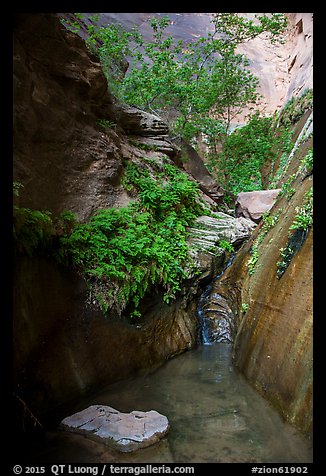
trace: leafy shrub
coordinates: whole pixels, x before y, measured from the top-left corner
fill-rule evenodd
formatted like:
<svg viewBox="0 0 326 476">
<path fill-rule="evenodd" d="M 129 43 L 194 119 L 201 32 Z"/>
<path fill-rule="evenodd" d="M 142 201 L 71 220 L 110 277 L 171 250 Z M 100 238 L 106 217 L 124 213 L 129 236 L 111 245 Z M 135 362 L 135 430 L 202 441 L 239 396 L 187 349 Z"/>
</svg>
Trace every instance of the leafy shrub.
<svg viewBox="0 0 326 476">
<path fill-rule="evenodd" d="M 224 187 L 236 194 L 242 191 L 247 191 L 260 190 L 267 187 L 268 174 L 263 173 L 266 166 L 272 168 L 278 156 L 283 153 L 288 152 L 292 146 L 290 140 L 291 134 L 287 127 L 283 126 L 276 128 L 276 123 L 274 117 L 261 117 L 259 113 L 255 113 L 246 125 L 237 129 L 225 138 L 222 152 L 208 155 L 209 168 L 216 177 L 218 182 Z"/>
<path fill-rule="evenodd" d="M 289 265 L 294 255 L 299 251 L 303 244 L 313 223 L 313 190 L 312 188 L 307 192 L 305 193 L 303 203 L 301 207 L 296 207 L 296 214 L 292 224 L 289 229 L 287 246 L 280 249 L 280 259 L 277 263 L 277 269 L 276 273 L 278 278 L 281 278 Z"/>
<path fill-rule="evenodd" d="M 257 15 L 254 22 L 234 13 L 215 13 L 212 18 L 210 31 L 205 35 L 186 43 L 167 34 L 167 29 L 171 22 L 167 16 L 148 18 L 152 33 L 151 38 L 144 38 L 140 30 L 134 27 L 128 31 L 118 23 L 111 23 L 104 27 L 96 25 L 96 19 L 86 26 L 87 36 L 86 43 L 93 53 L 97 53 L 101 61 L 111 92 L 124 102 L 135 105 L 157 114 L 174 111 L 173 127 L 177 133 L 189 139 L 208 129 L 212 132 L 212 124 L 224 123 L 224 129 L 228 130 L 233 117 L 238 114 L 249 104 L 255 103 L 258 95 L 257 90 L 258 80 L 248 69 L 249 61 L 244 55 L 235 51 L 238 45 L 263 33 L 273 42 L 279 38 L 288 22 L 283 14 Z M 81 17 L 76 15 L 78 19 L 62 20 L 67 27 L 77 32 L 80 28 L 79 21 Z M 210 125 L 206 119 L 209 113 L 211 118 Z"/>
<path fill-rule="evenodd" d="M 87 280 L 103 311 L 114 308 L 119 314 L 128 307 L 132 318 L 139 317 L 138 305 L 140 301 L 150 289 L 160 287 L 164 289 L 164 300 L 168 302 L 175 297 L 180 288 L 180 283 L 186 276 L 185 265 L 190 260 L 186 240 L 186 229 L 196 217 L 203 213 L 198 201 L 198 186 L 172 165 L 167 165 L 157 182 L 150 176 L 149 171 L 130 163 L 126 169 L 124 183 L 127 188 L 137 193 L 138 200 L 127 207 L 118 209 L 113 208 L 99 211 L 85 224 L 76 224 L 72 233 L 61 238 L 61 245 L 65 251 L 64 256 L 67 262 L 71 261 Z"/>
<path fill-rule="evenodd" d="M 23 186 L 20 182 L 14 181 L 13 184 L 13 193 L 14 197 L 19 197 L 20 191 L 20 190 Z"/>
<path fill-rule="evenodd" d="M 37 250 L 45 250 L 47 246 L 51 241 L 55 233 L 55 229 L 50 212 L 46 211 L 33 210 L 29 208 L 20 207 L 15 204 L 13 207 L 13 235 L 15 247 L 14 249 L 20 253 L 25 253 L 30 256 Z M 25 186 L 17 181 L 13 181 L 13 192 L 14 202 L 19 198 L 20 190 Z"/>
<path fill-rule="evenodd" d="M 302 160 L 299 167 L 298 172 L 304 175 L 306 174 L 310 174 L 312 172 L 313 168 L 313 148 L 311 148 L 306 155 Z"/>
<path fill-rule="evenodd" d="M 254 274 L 256 265 L 259 258 L 259 248 L 264 238 L 268 232 L 277 222 L 282 211 L 284 211 L 280 207 L 272 216 L 269 210 L 265 214 L 264 212 L 262 219 L 263 223 L 260 232 L 258 236 L 252 245 L 250 251 L 251 257 L 247 262 L 248 272 L 250 276 Z"/>
<path fill-rule="evenodd" d="M 313 89 L 305 89 L 301 96 L 297 97 L 293 97 L 286 103 L 281 112 L 280 117 L 280 124 L 285 125 L 292 125 L 299 121 L 299 120 L 305 112 L 313 107 Z"/>
<path fill-rule="evenodd" d="M 242 303 L 241 308 L 241 309 L 244 314 L 248 312 L 249 306 L 247 303 Z"/>
<path fill-rule="evenodd" d="M 285 195 L 288 201 L 289 201 L 296 191 L 294 187 L 292 187 L 292 183 L 293 183 L 296 177 L 296 174 L 292 174 L 287 180 L 287 181 L 283 183 L 281 190 L 278 195 L 280 197 L 284 197 Z"/>
<path fill-rule="evenodd" d="M 280 255 L 281 259 L 277 263 L 277 270 L 276 274 L 279 279 L 284 273 L 289 265 L 294 254 L 294 250 L 288 245 L 287 247 L 283 248 L 280 249 Z"/>
<path fill-rule="evenodd" d="M 232 253 L 234 252 L 234 248 L 232 244 L 225 240 L 220 240 L 218 244 L 218 246 L 228 252 Z"/>
<path fill-rule="evenodd" d="M 277 267 L 276 274 L 279 279 L 281 278 L 290 264 L 292 259 L 296 253 L 300 250 L 308 234 L 308 228 L 305 230 L 301 228 L 297 228 L 299 229 L 295 229 L 293 233 L 289 235 L 288 242 L 286 247 L 280 249 L 280 259 L 277 263 Z"/>
<path fill-rule="evenodd" d="M 99 119 L 95 122 L 104 129 L 109 129 L 116 128 L 117 124 L 113 121 L 112 121 L 105 119 Z"/>
<path fill-rule="evenodd" d="M 38 249 L 44 249 L 50 242 L 54 234 L 54 227 L 50 212 L 46 211 L 32 210 L 28 208 L 21 208 L 14 205 L 13 222 L 13 235 L 17 250 L 20 252 L 24 252 L 30 256 Z"/>
<path fill-rule="evenodd" d="M 186 268 L 190 273 L 192 268 L 186 240 L 187 232 L 186 227 L 190 225 L 196 217 L 204 213 L 199 201 L 198 185 L 172 165 L 166 165 L 158 180 L 154 180 L 146 168 L 142 169 L 131 162 L 126 168 L 124 183 L 128 189 L 136 194 L 138 200 L 124 208 L 100 210 L 92 216 L 88 223 L 79 223 L 74 213 L 65 209 L 59 216 L 52 219 L 50 212 L 14 207 L 14 237 L 18 251 L 31 255 L 36 251 L 48 251 L 50 255 L 66 265 L 73 265 L 89 284 L 91 294 L 104 312 L 114 309 L 119 314 L 128 308 L 132 320 L 141 316 L 138 308 L 140 301 L 150 289 L 159 288 L 164 291 L 164 301 L 168 303 L 180 289 L 181 282 L 187 275 Z M 20 186 L 14 186 L 14 191 L 19 190 Z"/>
<path fill-rule="evenodd" d="M 313 190 L 312 188 L 304 195 L 304 204 L 300 207 L 296 207 L 296 211 L 297 213 L 291 226 L 289 230 L 295 230 L 297 229 L 306 230 L 312 226 L 313 222 Z"/>
<path fill-rule="evenodd" d="M 257 262 L 259 257 L 258 248 L 258 244 L 256 243 L 254 243 L 251 248 L 250 252 L 251 256 L 247 262 L 248 272 L 250 276 L 254 274 L 256 265 Z"/>
</svg>

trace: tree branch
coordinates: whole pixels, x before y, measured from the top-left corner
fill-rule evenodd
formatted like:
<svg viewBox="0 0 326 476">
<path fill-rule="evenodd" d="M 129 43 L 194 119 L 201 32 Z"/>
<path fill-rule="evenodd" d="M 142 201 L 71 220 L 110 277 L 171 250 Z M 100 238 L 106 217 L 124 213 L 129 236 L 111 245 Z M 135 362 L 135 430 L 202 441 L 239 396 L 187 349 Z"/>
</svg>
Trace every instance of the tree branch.
<svg viewBox="0 0 326 476">
<path fill-rule="evenodd" d="M 34 426 L 39 425 L 43 430 L 43 427 L 39 420 L 38 419 L 29 408 L 28 406 L 17 394 L 13 393 L 14 397 L 23 405 L 24 411 L 25 412 L 27 412 L 33 421 L 34 422 Z"/>
</svg>

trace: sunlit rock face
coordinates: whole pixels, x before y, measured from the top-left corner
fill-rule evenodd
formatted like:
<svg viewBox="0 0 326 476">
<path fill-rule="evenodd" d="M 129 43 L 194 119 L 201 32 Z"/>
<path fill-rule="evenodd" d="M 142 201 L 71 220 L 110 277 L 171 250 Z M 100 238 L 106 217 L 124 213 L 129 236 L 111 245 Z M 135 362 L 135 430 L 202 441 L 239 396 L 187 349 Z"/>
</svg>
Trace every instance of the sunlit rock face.
<svg viewBox="0 0 326 476">
<path fill-rule="evenodd" d="M 263 35 L 238 47 L 238 51 L 245 54 L 249 58 L 251 71 L 260 79 L 259 91 L 263 96 L 260 100 L 260 109 L 267 114 L 273 114 L 275 110 L 279 109 L 293 96 L 298 96 L 307 88 L 312 88 L 313 84 L 313 57 L 312 53 L 313 43 L 313 13 L 286 13 L 288 24 L 287 30 L 282 35 L 283 44 L 281 43 L 271 44 Z M 244 113 L 238 120 L 240 122 L 245 115 Z M 248 16 L 253 14 L 244 14 Z"/>
</svg>

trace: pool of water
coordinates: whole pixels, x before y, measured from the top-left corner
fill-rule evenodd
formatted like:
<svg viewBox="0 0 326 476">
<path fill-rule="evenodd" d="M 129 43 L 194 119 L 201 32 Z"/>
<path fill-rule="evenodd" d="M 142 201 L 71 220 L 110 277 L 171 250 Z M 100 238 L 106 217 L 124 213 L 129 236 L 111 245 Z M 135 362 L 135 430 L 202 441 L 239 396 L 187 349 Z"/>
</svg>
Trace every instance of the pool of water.
<svg viewBox="0 0 326 476">
<path fill-rule="evenodd" d="M 167 416 L 170 422 L 171 428 L 166 438 L 159 444 L 132 454 L 121 454 L 110 450 L 102 444 L 96 443 L 83 436 L 62 431 L 50 434 L 40 453 L 53 461 L 56 457 L 65 462 L 99 462 L 216 463 L 254 462 L 263 463 L 307 463 L 312 461 L 312 443 L 300 435 L 289 425 L 283 422 L 278 414 L 245 380 L 233 367 L 231 361 L 231 345 L 226 343 L 217 343 L 210 345 L 202 345 L 170 360 L 155 372 L 149 375 L 118 382 L 79 402 L 74 411 L 79 411 L 92 404 L 109 405 L 123 412 L 135 410 L 147 411 L 153 409 Z"/>
</svg>

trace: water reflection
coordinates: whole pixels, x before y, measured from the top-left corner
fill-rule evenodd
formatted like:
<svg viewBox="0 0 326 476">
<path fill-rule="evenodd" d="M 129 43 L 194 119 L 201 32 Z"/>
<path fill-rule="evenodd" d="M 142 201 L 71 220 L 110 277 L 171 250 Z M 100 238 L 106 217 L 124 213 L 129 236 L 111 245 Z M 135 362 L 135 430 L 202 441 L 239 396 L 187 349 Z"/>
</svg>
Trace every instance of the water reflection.
<svg viewBox="0 0 326 476">
<path fill-rule="evenodd" d="M 222 343 L 216 343 L 208 346 L 201 346 L 172 359 L 153 374 L 131 380 L 124 381 L 108 386 L 95 395 L 80 403 L 74 410 L 78 411 L 91 404 L 99 404 L 108 405 L 124 412 L 135 410 L 147 411 L 153 409 L 167 416 L 171 425 L 171 429 L 166 439 L 159 445 L 139 451 L 133 455 L 119 455 L 103 449 L 99 461 L 132 462 L 173 462 L 178 463 L 203 462 L 307 463 L 312 461 L 311 443 L 296 433 L 293 428 L 283 422 L 277 413 L 247 383 L 233 368 L 230 355 L 231 345 Z M 71 456 L 73 461 L 85 461 L 85 452 L 76 450 Z M 78 440 L 78 435 L 73 435 L 75 445 Z"/>
</svg>

